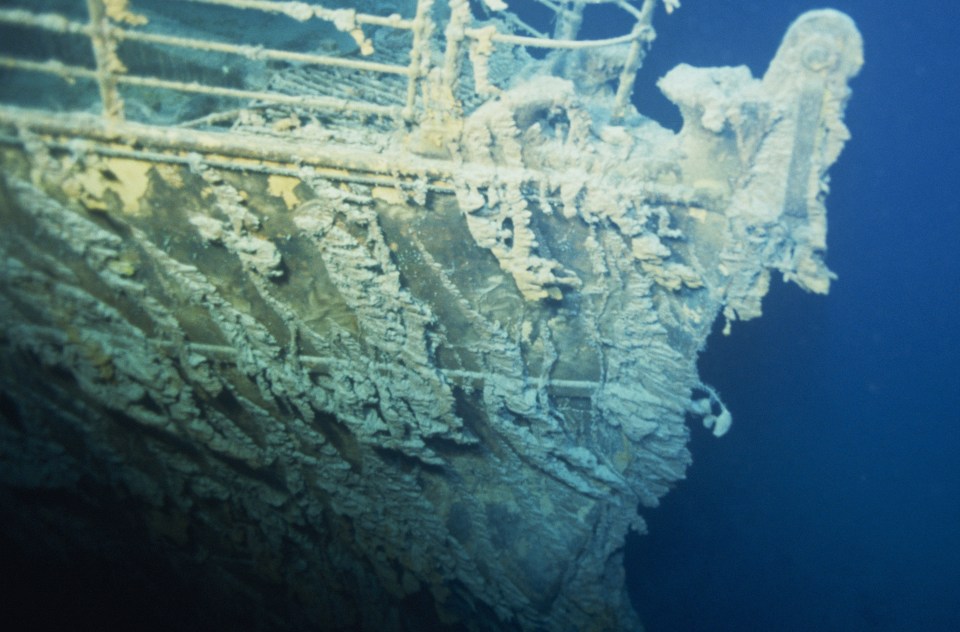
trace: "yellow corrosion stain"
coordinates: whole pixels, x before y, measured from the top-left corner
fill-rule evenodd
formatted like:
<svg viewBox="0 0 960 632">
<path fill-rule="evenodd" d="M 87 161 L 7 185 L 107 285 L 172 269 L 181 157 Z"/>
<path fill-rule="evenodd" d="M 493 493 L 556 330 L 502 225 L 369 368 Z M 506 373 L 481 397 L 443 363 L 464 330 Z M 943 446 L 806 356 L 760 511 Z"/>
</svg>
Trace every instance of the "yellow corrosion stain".
<svg viewBox="0 0 960 632">
<path fill-rule="evenodd" d="M 136 26 L 143 25 L 148 23 L 148 19 L 141 15 L 135 14 L 130 11 L 128 5 L 130 0 L 104 0 L 103 4 L 106 14 L 114 21 Z"/>
<path fill-rule="evenodd" d="M 112 192 L 120 199 L 122 212 L 130 214 L 141 213 L 140 202 L 146 192 L 149 181 L 148 174 L 152 167 L 151 163 L 129 159 L 112 157 L 99 160 L 82 171 L 71 175 L 69 186 L 74 189 L 79 189 L 78 193 L 88 208 L 99 210 L 108 210 L 103 196 L 108 192 Z"/>
<path fill-rule="evenodd" d="M 371 194 L 374 199 L 380 200 L 389 204 L 398 205 L 405 204 L 406 200 L 404 194 L 396 188 L 392 187 L 386 187 L 376 186 L 372 189 Z"/>
<path fill-rule="evenodd" d="M 299 206 L 300 202 L 299 198 L 295 192 L 295 187 L 300 183 L 300 179 L 290 176 L 273 174 L 268 177 L 268 193 L 274 196 L 282 198 L 288 209 L 293 209 Z"/>
<path fill-rule="evenodd" d="M 117 178 L 117 182 L 110 182 L 111 187 L 122 201 L 123 211 L 127 213 L 137 213 L 141 211 L 140 202 L 146 192 L 149 182 L 148 174 L 153 165 L 147 162 L 118 158 L 111 158 L 106 161 L 109 169 Z"/>
<path fill-rule="evenodd" d="M 156 171 L 165 183 L 174 188 L 182 188 L 184 184 L 180 168 L 176 166 L 164 163 L 159 163 L 155 165 Z"/>
</svg>

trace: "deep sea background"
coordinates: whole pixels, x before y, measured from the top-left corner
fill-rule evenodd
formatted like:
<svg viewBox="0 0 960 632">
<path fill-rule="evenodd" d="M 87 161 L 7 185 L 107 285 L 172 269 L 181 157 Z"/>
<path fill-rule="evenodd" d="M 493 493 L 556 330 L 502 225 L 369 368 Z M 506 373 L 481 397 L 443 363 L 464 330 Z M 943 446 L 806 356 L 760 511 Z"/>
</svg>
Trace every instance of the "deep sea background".
<svg viewBox="0 0 960 632">
<path fill-rule="evenodd" d="M 960 194 L 960 46 L 957 42 L 960 3 L 925 0 L 907 3 L 890 0 L 684 0 L 681 10 L 656 20 L 658 37 L 637 84 L 640 111 L 676 129 L 681 119 L 671 104 L 645 87 L 680 61 L 702 66 L 746 64 L 761 76 L 791 21 L 803 11 L 830 5 L 853 16 L 864 38 L 866 65 L 853 83 L 846 121 L 854 136 L 830 173 L 828 266 L 839 275 L 827 297 L 806 294 L 794 286 L 775 282 L 760 320 L 735 324 L 729 338 L 715 332 L 700 362 L 703 379 L 716 387 L 735 417 L 730 433 L 718 440 L 701 428 L 693 428 L 693 464 L 686 479 L 653 510 L 644 511 L 650 534 L 629 539 L 626 556 L 629 590 L 648 632 L 774 630 L 779 631 L 960 630 Z"/>
</svg>

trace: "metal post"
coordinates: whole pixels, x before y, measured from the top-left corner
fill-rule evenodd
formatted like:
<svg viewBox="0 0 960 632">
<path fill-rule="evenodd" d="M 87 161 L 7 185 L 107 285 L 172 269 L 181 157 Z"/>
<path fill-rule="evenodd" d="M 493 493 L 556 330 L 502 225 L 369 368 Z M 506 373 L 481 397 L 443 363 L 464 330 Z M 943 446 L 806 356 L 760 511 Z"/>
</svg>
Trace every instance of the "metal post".
<svg viewBox="0 0 960 632">
<path fill-rule="evenodd" d="M 657 0 L 645 0 L 639 12 L 628 5 L 624 4 L 619 5 L 633 14 L 637 20 L 631 32 L 631 43 L 620 76 L 612 116 L 614 123 L 622 119 L 631 100 L 637 72 L 643 63 L 647 47 L 656 36 L 652 26 L 653 13 Z"/>
<path fill-rule="evenodd" d="M 632 34 L 633 38 L 619 78 L 613 111 L 613 121 L 621 120 L 631 99 L 637 72 L 642 63 L 645 41 L 643 37 L 643 32 L 648 26 L 638 22 L 634 27 Z"/>
<path fill-rule="evenodd" d="M 583 20 L 583 13 L 585 6 L 585 2 L 564 2 L 560 7 L 556 15 L 556 23 L 553 36 L 554 39 L 563 40 L 572 40 L 576 39 Z"/>
<path fill-rule="evenodd" d="M 445 32 L 445 40 L 444 63 L 442 73 L 443 88 L 452 102 L 455 102 L 456 89 L 459 83 L 461 71 L 460 59 L 464 41 L 466 37 L 465 30 L 472 20 L 471 10 L 467 0 L 449 0 L 450 16 Z"/>
<path fill-rule="evenodd" d="M 117 40 L 112 36 L 112 25 L 107 13 L 103 0 L 86 0 L 90 19 L 89 32 L 97 66 L 96 71 L 104 117 L 109 121 L 116 122 L 124 120 L 124 105 L 117 88 L 117 74 L 125 72 L 125 68 L 116 53 Z"/>
<path fill-rule="evenodd" d="M 435 0 L 418 0 L 412 28 L 413 40 L 410 51 L 410 62 L 408 74 L 407 98 L 403 113 L 403 117 L 408 121 L 413 119 L 418 85 L 425 75 L 425 66 L 429 61 L 429 43 L 434 27 L 430 14 Z"/>
</svg>

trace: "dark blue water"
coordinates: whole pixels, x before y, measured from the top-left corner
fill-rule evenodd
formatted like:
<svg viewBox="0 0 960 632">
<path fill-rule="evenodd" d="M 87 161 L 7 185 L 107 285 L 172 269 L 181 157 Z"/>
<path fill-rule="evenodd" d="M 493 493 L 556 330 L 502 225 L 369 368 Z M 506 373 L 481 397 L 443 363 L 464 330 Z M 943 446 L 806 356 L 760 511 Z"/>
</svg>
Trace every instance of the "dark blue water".
<svg viewBox="0 0 960 632">
<path fill-rule="evenodd" d="M 735 417 L 731 433 L 719 440 L 695 428 L 689 476 L 655 510 L 644 512 L 651 533 L 628 542 L 627 567 L 630 592 L 649 632 L 700 630 L 960 630 L 960 148 L 960 46 L 957 42 L 960 4 L 927 0 L 905 3 L 890 0 L 808 1 L 687 0 L 679 13 L 657 20 L 658 38 L 643 73 L 648 82 L 682 60 L 697 65 L 745 64 L 762 74 L 789 23 L 803 11 L 828 4 L 853 16 L 865 39 L 866 65 L 855 81 L 846 121 L 854 136 L 832 171 L 828 265 L 840 276 L 827 297 L 808 295 L 793 286 L 775 284 L 759 321 L 736 323 L 730 337 L 714 334 L 700 364 L 705 381 L 717 387 Z M 669 103 L 660 99 L 638 106 L 671 126 L 680 122 Z"/>
</svg>

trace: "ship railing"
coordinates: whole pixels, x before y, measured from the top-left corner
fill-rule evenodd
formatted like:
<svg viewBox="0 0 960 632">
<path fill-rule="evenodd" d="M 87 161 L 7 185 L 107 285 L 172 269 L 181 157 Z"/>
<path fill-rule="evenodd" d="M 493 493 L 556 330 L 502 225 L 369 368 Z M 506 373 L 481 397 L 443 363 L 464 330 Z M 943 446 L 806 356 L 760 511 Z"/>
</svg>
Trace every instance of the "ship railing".
<svg viewBox="0 0 960 632">
<path fill-rule="evenodd" d="M 115 130 L 131 119 L 125 107 L 123 87 L 138 87 L 160 94 L 183 93 L 208 96 L 216 108 L 223 108 L 224 98 L 253 103 L 289 106 L 303 111 L 323 113 L 325 117 L 379 117 L 410 129 L 439 116 L 457 116 L 458 108 L 451 108 L 451 102 L 432 99 L 438 83 L 456 102 L 463 93 L 461 83 L 470 65 L 475 96 L 482 102 L 508 87 L 489 80 L 485 64 L 497 47 L 523 47 L 532 51 L 573 50 L 619 46 L 624 56 L 616 91 L 614 117 L 623 112 L 630 102 L 634 78 L 653 33 L 651 22 L 654 6 L 662 1 L 669 9 L 677 0 L 644 0 L 636 6 L 625 0 L 527 0 L 553 12 L 554 32 L 549 36 L 526 24 L 498 0 L 476 1 L 489 19 L 480 23 L 467 0 L 416 0 L 413 15 L 378 15 L 306 2 L 257 0 L 169 0 L 173 3 L 220 6 L 282 16 L 301 22 L 319 20 L 354 39 L 357 50 L 354 56 L 328 55 L 145 30 L 146 19 L 137 11 L 137 0 L 86 0 L 87 18 L 20 8 L 0 8 L 0 25 L 55 34 L 88 38 L 94 63 L 80 64 L 61 59 L 34 59 L 0 50 L 0 69 L 50 74 L 69 82 L 94 81 L 100 95 L 96 116 L 104 127 Z M 364 74 L 375 78 L 390 74 L 406 81 L 403 97 L 395 104 L 385 104 L 362 93 L 351 98 L 333 94 L 294 94 L 265 87 L 232 86 L 131 72 L 121 55 L 124 42 L 240 57 L 257 62 L 282 62 Z M 628 33 L 607 39 L 577 39 L 586 8 L 604 4 L 621 10 L 633 22 Z M 375 59 L 371 31 L 381 28 L 408 32 L 409 47 L 403 63 Z M 17 126 L 23 126 L 32 108 L 48 116 L 51 111 L 32 107 L 16 109 Z M 0 97 L 0 122 L 10 119 L 10 111 Z M 210 111 L 199 118 L 212 122 L 222 112 Z"/>
</svg>

